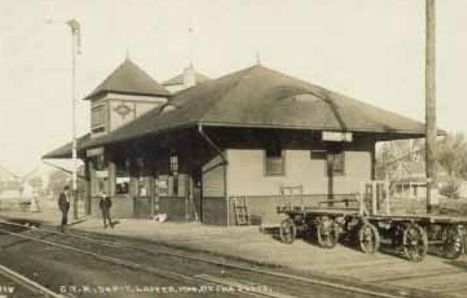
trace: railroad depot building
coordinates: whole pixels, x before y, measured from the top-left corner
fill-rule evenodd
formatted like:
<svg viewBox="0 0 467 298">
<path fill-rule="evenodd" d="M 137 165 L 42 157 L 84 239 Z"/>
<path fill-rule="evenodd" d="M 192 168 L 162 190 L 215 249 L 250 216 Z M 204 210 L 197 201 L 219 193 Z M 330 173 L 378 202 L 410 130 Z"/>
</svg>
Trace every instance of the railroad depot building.
<svg viewBox="0 0 467 298">
<path fill-rule="evenodd" d="M 113 214 L 117 217 L 149 218 L 157 213 L 165 213 L 170 221 L 200 221 L 204 223 L 225 225 L 236 224 L 233 203 L 238 197 L 247 197 L 248 210 L 254 222 L 277 223 L 279 219 L 275 209 L 280 199 L 280 189 L 284 186 L 302 186 L 304 205 L 315 205 L 324 200 L 336 200 L 362 191 L 364 183 L 375 178 L 375 144 L 379 141 L 424 137 L 424 124 L 259 65 L 254 66 L 211 80 L 199 74 L 191 66 L 176 79 L 168 81 L 167 87 L 158 83 L 136 65 L 127 59 L 86 98 L 90 102 L 91 116 L 90 133 L 78 139 L 78 157 L 84 161 L 87 182 L 86 207 L 88 214 L 99 215 L 97 194 L 107 192 L 113 199 Z M 45 155 L 44 158 L 71 158 L 71 146 L 68 144 Z M 176 93 L 169 92 L 169 85 Z"/>
</svg>

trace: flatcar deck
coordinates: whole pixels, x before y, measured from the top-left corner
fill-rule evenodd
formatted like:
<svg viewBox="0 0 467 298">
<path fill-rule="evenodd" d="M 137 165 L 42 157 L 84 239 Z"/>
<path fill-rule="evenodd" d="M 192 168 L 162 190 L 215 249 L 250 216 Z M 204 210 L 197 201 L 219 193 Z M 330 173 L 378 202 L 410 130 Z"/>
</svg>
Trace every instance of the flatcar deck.
<svg viewBox="0 0 467 298">
<path fill-rule="evenodd" d="M 420 222 L 438 224 L 450 223 L 455 224 L 467 224 L 467 217 L 459 217 L 443 215 L 417 214 L 387 214 L 365 215 L 361 214 L 359 208 L 328 207 L 324 208 L 323 207 L 299 206 L 282 206 L 277 208 L 278 212 L 292 215 L 295 214 L 306 214 L 319 216 L 322 215 L 335 216 L 360 215 L 369 220 L 374 221 L 415 222 Z"/>
<path fill-rule="evenodd" d="M 366 217 L 370 220 L 379 221 L 395 221 L 393 222 L 399 221 L 431 223 L 434 224 L 445 224 L 449 223 L 456 224 L 467 224 L 467 217 L 457 217 L 442 215 L 432 215 L 424 214 L 426 215 L 414 214 L 402 214 L 392 215 L 380 214 L 378 215 L 370 215 Z"/>
<path fill-rule="evenodd" d="M 330 206 L 326 207 L 295 206 L 291 205 L 279 206 L 276 211 L 289 216 L 280 223 L 280 239 L 286 243 L 292 243 L 298 233 L 313 234 L 317 237 L 318 243 L 325 248 L 332 248 L 337 244 L 340 234 L 346 234 L 345 238 L 354 237 L 358 242 L 362 250 L 367 253 L 375 253 L 379 248 L 381 237 L 389 238 L 393 246 L 398 246 L 409 260 L 420 262 L 428 252 L 428 245 L 437 246 L 442 249 L 442 254 L 449 259 L 457 259 L 465 250 L 465 242 L 467 226 L 467 217 L 459 217 L 442 215 L 420 214 L 370 214 L 360 202 L 360 208 Z"/>
<path fill-rule="evenodd" d="M 346 215 L 357 215 L 360 211 L 356 208 L 337 208 L 331 207 L 327 208 L 305 207 L 294 207 L 290 208 L 286 207 L 278 207 L 278 213 L 295 214 L 299 214 L 322 215 L 333 215 L 337 216 Z"/>
</svg>

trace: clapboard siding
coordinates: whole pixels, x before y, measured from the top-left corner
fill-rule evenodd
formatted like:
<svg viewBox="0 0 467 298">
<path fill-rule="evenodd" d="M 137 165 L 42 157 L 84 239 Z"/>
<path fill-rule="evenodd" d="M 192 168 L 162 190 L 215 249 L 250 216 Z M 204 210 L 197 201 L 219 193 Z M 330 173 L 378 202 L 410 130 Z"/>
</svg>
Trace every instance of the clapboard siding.
<svg viewBox="0 0 467 298">
<path fill-rule="evenodd" d="M 215 157 L 208 162 L 203 168 L 203 197 L 225 197 L 225 187 L 224 182 L 225 166 L 219 165 L 223 160 L 219 157 Z"/>
</svg>

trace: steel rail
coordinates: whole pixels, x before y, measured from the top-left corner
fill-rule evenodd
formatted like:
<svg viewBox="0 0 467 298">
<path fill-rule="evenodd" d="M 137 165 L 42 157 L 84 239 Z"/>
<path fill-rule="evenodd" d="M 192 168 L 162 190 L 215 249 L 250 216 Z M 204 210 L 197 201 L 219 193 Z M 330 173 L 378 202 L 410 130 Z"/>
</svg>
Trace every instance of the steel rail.
<svg viewBox="0 0 467 298">
<path fill-rule="evenodd" d="M 129 261 L 123 260 L 116 258 L 98 254 L 90 251 L 55 242 L 21 234 L 22 233 L 12 232 L 2 228 L 0 228 L 0 232 L 2 232 L 16 237 L 25 239 L 30 240 L 44 244 L 68 250 L 81 254 L 90 256 L 102 261 L 119 265 L 135 270 L 140 270 L 155 274 L 160 276 L 167 277 L 178 280 L 182 279 L 191 281 L 196 280 L 186 275 L 179 274 L 146 266 Z"/>
<path fill-rule="evenodd" d="M 93 241 L 109 247 L 122 248 L 136 250 L 155 256 L 160 255 L 167 255 L 205 263 L 248 272 L 262 274 L 280 278 L 282 278 L 326 287 L 344 291 L 350 291 L 354 293 L 383 298 L 397 298 L 406 297 L 406 295 L 398 295 L 394 294 L 377 292 L 377 291 L 354 286 L 347 285 L 315 278 L 301 276 L 287 273 L 272 271 L 264 269 L 249 267 L 230 263 L 215 261 L 207 258 L 191 256 L 183 254 L 165 251 L 163 252 L 155 252 L 145 247 L 129 244 L 115 244 L 114 242 L 81 235 L 75 235 L 68 233 L 63 233 L 49 229 L 35 227 L 38 229 L 62 235 Z M 24 225 L 14 223 L 6 222 L 0 220 L 0 223 L 4 223 L 24 227 Z M 80 231 L 80 233 L 88 233 L 86 232 Z"/>
<path fill-rule="evenodd" d="M 270 276 L 314 284 L 340 290 L 351 291 L 355 293 L 363 294 L 375 297 L 388 298 L 396 298 L 405 297 L 402 295 L 396 295 L 385 293 L 380 293 L 375 291 L 352 286 L 344 285 L 333 282 L 321 280 L 320 279 L 305 277 L 287 273 L 278 272 L 262 269 L 249 267 L 230 263 L 215 261 L 207 258 L 191 256 L 183 254 L 165 251 L 161 252 L 162 251 L 155 252 L 145 247 L 129 244 L 116 244 L 111 241 L 103 240 L 92 237 L 79 235 L 65 234 L 69 236 L 94 241 L 112 247 L 131 249 L 134 249 L 154 256 L 161 255 L 166 255 L 201 262 L 233 269 L 268 275 Z"/>
<path fill-rule="evenodd" d="M 0 227 L 0 232 L 8 234 L 12 236 L 33 241 L 52 246 L 68 250 L 81 254 L 89 256 L 101 261 L 122 266 L 134 270 L 143 271 L 157 276 L 161 276 L 165 278 L 170 278 L 174 280 L 185 280 L 193 282 L 200 282 L 217 286 L 226 286 L 226 283 L 210 281 L 200 276 L 191 276 L 157 268 L 140 264 L 130 261 L 117 258 L 96 253 L 86 250 L 55 242 L 21 234 L 22 233 L 12 232 Z M 245 295 L 257 297 L 286 298 L 294 297 L 295 296 L 285 295 L 281 293 L 272 293 L 253 291 L 244 291 L 240 292 L 228 293 L 234 295 Z M 65 296 L 58 296 L 52 298 L 62 298 Z M 49 232 L 52 232 L 48 229 L 40 229 Z M 16 226 L 24 226 L 17 224 L 12 224 Z M 5 224 L 4 222 L 0 221 L 0 223 Z"/>
<path fill-rule="evenodd" d="M 45 297 L 53 298 L 57 298 L 72 297 L 66 295 L 60 294 L 53 291 L 30 279 L 23 275 L 5 266 L 0 264 L 0 275 L 1 275 L 24 287 L 32 293 L 39 294 Z"/>
</svg>

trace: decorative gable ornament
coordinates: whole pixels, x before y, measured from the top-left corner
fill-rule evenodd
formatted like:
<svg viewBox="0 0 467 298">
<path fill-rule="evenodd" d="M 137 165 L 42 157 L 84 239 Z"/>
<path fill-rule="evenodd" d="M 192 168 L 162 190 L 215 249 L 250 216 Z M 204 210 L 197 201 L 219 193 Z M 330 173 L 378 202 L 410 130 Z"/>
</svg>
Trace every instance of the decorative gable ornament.
<svg viewBox="0 0 467 298">
<path fill-rule="evenodd" d="M 125 104 L 122 103 L 120 104 L 114 108 L 114 111 L 120 116 L 124 119 L 132 112 L 133 112 L 134 109 Z"/>
</svg>

